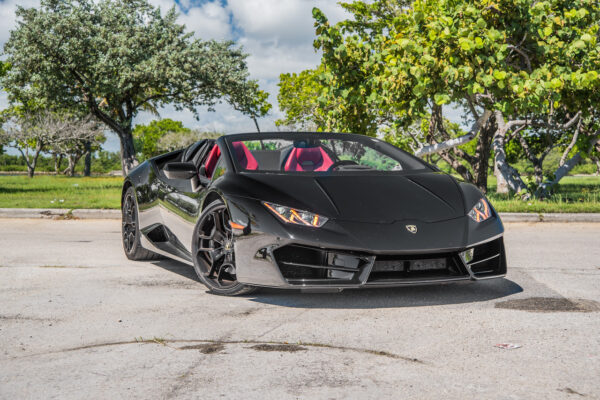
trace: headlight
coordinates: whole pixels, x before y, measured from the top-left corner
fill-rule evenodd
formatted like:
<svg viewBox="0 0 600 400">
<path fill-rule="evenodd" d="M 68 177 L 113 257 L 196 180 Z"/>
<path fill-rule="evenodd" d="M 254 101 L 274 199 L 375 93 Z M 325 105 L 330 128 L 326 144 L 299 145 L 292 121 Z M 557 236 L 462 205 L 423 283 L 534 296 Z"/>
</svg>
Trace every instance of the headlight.
<svg viewBox="0 0 600 400">
<path fill-rule="evenodd" d="M 475 222 L 481 222 L 487 220 L 491 215 L 491 208 L 486 200 L 482 197 L 477 203 L 468 213 L 468 216 L 472 218 Z"/>
<path fill-rule="evenodd" d="M 320 227 L 326 223 L 328 219 L 325 217 L 306 211 L 296 209 L 267 202 L 263 202 L 264 206 L 284 222 L 292 224 L 314 227 Z"/>
</svg>

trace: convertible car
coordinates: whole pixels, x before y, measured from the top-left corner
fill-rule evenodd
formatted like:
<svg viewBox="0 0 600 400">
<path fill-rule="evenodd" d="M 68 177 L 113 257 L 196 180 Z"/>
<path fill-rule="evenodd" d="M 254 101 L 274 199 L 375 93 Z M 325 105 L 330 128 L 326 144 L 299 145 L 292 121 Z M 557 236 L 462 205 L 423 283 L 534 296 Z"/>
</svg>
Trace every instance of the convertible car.
<svg viewBox="0 0 600 400">
<path fill-rule="evenodd" d="M 311 290 L 341 290 L 347 288 L 382 287 L 478 280 L 501 277 L 506 274 L 506 259 L 503 241 L 503 226 L 497 213 L 478 189 L 385 142 L 364 135 L 325 133 L 257 133 L 225 135 L 216 140 L 202 140 L 184 149 L 149 159 L 130 172 L 124 182 L 122 197 L 122 237 L 126 256 L 135 261 L 165 256 L 193 266 L 199 278 L 214 294 L 231 295 L 247 293 L 258 287 L 297 288 Z"/>
</svg>

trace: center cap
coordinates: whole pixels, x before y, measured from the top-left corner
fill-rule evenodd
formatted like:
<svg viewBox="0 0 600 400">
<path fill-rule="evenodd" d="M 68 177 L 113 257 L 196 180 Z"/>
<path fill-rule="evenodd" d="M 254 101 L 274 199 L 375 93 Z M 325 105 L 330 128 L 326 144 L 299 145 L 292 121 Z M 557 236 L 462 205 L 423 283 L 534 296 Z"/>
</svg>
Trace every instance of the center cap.
<svg viewBox="0 0 600 400">
<path fill-rule="evenodd" d="M 226 242 L 225 245 L 225 250 L 230 251 L 228 250 L 232 250 L 233 247 L 232 242 Z"/>
</svg>

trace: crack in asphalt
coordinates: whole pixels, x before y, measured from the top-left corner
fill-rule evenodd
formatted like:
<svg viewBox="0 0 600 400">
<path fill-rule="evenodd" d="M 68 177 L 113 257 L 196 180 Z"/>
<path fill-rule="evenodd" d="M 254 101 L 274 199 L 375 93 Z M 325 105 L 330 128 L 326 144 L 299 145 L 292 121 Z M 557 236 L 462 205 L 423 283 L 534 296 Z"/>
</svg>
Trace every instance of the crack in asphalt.
<svg viewBox="0 0 600 400">
<path fill-rule="evenodd" d="M 41 353 L 32 354 L 24 356 L 14 357 L 8 359 L 20 359 L 53 354 L 57 354 L 97 348 L 126 345 L 135 344 L 156 344 L 168 347 L 175 350 L 189 350 L 191 346 L 174 347 L 169 344 L 197 343 L 201 344 L 226 345 L 244 344 L 263 345 L 290 346 L 290 342 L 278 341 L 238 340 L 188 339 L 142 339 L 126 341 L 121 341 L 97 343 Z M 347 346 L 342 346 L 320 343 L 303 342 L 299 341 L 292 344 L 312 348 L 322 348 L 346 351 L 350 351 L 395 359 L 417 364 L 427 365 L 428 363 L 416 358 L 404 356 L 386 351 Z M 261 349 L 250 347 L 250 349 L 261 351 Z M 207 354 L 213 354 L 219 352 L 210 352 Z"/>
</svg>

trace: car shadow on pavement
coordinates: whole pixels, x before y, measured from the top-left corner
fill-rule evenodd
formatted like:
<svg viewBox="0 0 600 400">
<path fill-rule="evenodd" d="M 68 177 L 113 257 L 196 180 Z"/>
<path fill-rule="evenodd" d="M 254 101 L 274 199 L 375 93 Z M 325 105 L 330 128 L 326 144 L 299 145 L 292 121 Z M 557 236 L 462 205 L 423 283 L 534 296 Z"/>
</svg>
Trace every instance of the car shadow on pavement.
<svg viewBox="0 0 600 400">
<path fill-rule="evenodd" d="M 444 284 L 436 284 L 421 286 L 412 286 L 390 288 L 348 289 L 341 292 L 322 293 L 306 292 L 295 289 L 281 289 L 261 288 L 257 291 L 245 297 L 254 302 L 296 308 L 309 308 L 356 309 L 413 307 L 470 303 L 493 300 L 523 292 L 523 287 L 509 279 L 502 278 L 475 282 Z M 192 266 L 168 259 L 162 259 L 151 263 L 154 265 L 194 281 L 200 282 Z"/>
<path fill-rule="evenodd" d="M 264 288 L 248 296 L 253 302 L 296 308 L 364 309 L 375 308 L 391 308 L 414 307 L 470 303 L 494 300 L 522 292 L 524 288 L 509 279 L 502 278 L 493 280 L 468 283 L 442 284 L 422 286 L 368 289 L 349 289 L 335 293 L 317 293 L 303 292 L 296 290 L 270 289 Z"/>
<path fill-rule="evenodd" d="M 197 276 L 193 267 L 178 261 L 165 258 L 156 261 L 150 262 L 154 265 L 164 269 L 170 272 L 172 272 L 181 276 L 195 281 L 201 283 Z"/>
</svg>

